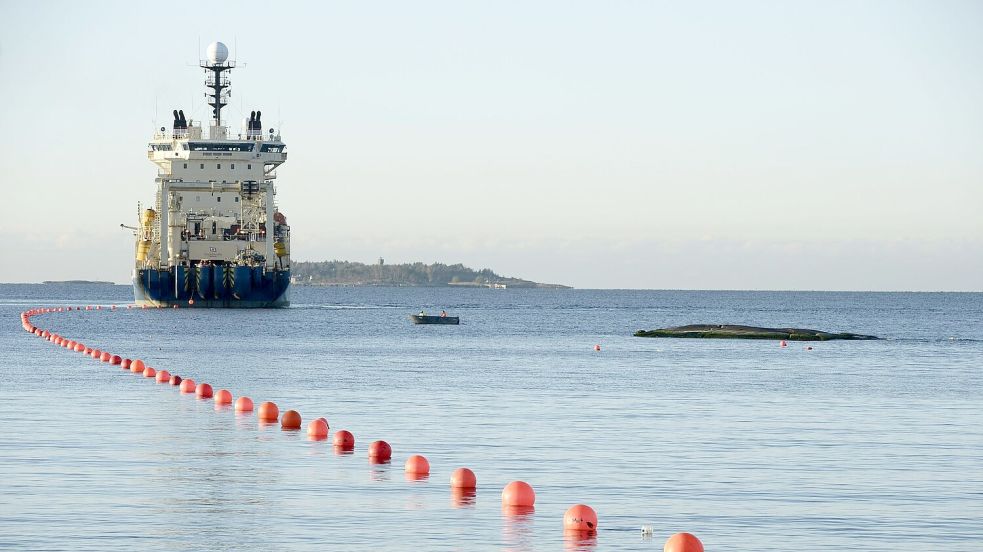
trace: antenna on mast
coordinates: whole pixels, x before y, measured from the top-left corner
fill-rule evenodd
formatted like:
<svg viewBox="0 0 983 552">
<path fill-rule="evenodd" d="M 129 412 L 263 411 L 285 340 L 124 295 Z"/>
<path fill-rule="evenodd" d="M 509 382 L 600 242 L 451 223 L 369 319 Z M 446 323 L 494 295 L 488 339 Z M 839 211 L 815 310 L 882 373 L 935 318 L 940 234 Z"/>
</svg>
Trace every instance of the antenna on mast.
<svg viewBox="0 0 983 552">
<path fill-rule="evenodd" d="M 235 68 L 235 60 L 229 60 L 228 48 L 221 42 L 212 42 L 206 50 L 207 59 L 201 60 L 199 64 L 206 72 L 206 87 L 211 88 L 211 93 L 205 93 L 209 99 L 207 103 L 212 107 L 212 116 L 215 126 L 221 126 L 221 109 L 227 105 L 230 93 L 229 89 L 230 83 L 228 76 L 222 73 Z"/>
</svg>

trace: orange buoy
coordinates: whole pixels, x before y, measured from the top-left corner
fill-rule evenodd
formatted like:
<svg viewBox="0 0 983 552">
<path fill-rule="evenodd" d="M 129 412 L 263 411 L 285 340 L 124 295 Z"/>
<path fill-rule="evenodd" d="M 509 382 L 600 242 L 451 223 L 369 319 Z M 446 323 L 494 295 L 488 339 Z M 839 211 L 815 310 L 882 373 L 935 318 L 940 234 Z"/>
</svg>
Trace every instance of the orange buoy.
<svg viewBox="0 0 983 552">
<path fill-rule="evenodd" d="M 232 403 L 232 395 L 230 391 L 222 389 L 214 394 L 214 400 L 217 405 L 228 405 Z"/>
<path fill-rule="evenodd" d="M 236 400 L 235 405 L 235 412 L 252 412 L 254 407 L 253 402 L 249 397 L 245 396 L 241 396 Z"/>
<path fill-rule="evenodd" d="M 122 358 L 118 355 L 113 355 L 110 359 L 110 364 L 113 365 L 120 365 L 122 362 Z"/>
<path fill-rule="evenodd" d="M 138 359 L 131 362 L 130 367 L 131 372 L 142 372 L 145 368 L 145 363 L 141 360 Z"/>
<path fill-rule="evenodd" d="M 368 457 L 379 462 L 384 462 L 391 459 L 392 450 L 390 445 L 386 442 L 382 440 L 378 440 L 371 443 L 368 450 Z"/>
<path fill-rule="evenodd" d="M 132 362 L 131 359 L 125 358 L 124 358 L 121 363 L 121 368 L 125 370 L 129 370 L 130 367 Z"/>
<path fill-rule="evenodd" d="M 284 430 L 299 430 L 302 425 L 302 419 L 300 414 L 295 410 L 289 410 L 285 412 L 281 418 L 281 428 Z"/>
<path fill-rule="evenodd" d="M 430 470 L 430 466 L 428 461 L 423 455 L 413 455 L 406 459 L 404 466 L 404 472 L 412 474 L 429 474 Z"/>
<path fill-rule="evenodd" d="M 319 417 L 321 418 L 317 418 L 317 420 L 323 421 L 326 427 L 328 427 L 330 430 L 330 426 L 326 418 L 324 417 Z"/>
<path fill-rule="evenodd" d="M 589 506 L 582 504 L 578 504 L 569 508 L 565 513 L 563 519 L 564 530 L 569 532 L 588 533 L 595 533 L 597 529 L 597 516 L 595 511 Z"/>
<path fill-rule="evenodd" d="M 787 343 L 786 340 L 781 340 L 780 343 L 780 347 L 787 347 Z"/>
<path fill-rule="evenodd" d="M 191 394 L 195 393 L 196 387 L 196 383 L 191 379 L 184 379 L 180 384 L 179 388 L 181 393 L 187 394 Z"/>
<path fill-rule="evenodd" d="M 169 384 L 172 386 L 179 386 L 182 382 L 182 378 L 178 375 L 171 375 L 170 379 L 169 380 Z"/>
<path fill-rule="evenodd" d="M 213 390 L 210 384 L 204 383 L 199 383 L 195 390 L 196 396 L 200 399 L 207 399 L 212 398 L 213 394 Z"/>
<path fill-rule="evenodd" d="M 190 305 L 194 305 L 194 301 L 192 297 L 191 299 L 188 300 L 188 304 Z"/>
<path fill-rule="evenodd" d="M 450 487 L 457 489 L 472 489 L 476 487 L 476 477 L 473 471 L 464 467 L 455 469 L 451 476 L 450 483 Z"/>
<path fill-rule="evenodd" d="M 596 351 L 601 351 L 601 347 L 599 344 L 595 344 L 593 348 L 595 352 Z"/>
<path fill-rule="evenodd" d="M 150 367 L 146 367 L 143 372 L 143 376 L 147 378 L 155 378 L 156 376 L 156 371 L 154 368 Z"/>
<path fill-rule="evenodd" d="M 685 532 L 681 532 L 670 537 L 664 545 L 664 552 L 704 552 L 704 548 L 701 541 L 693 535 Z"/>
<path fill-rule="evenodd" d="M 76 343 L 74 347 L 74 351 L 76 352 L 80 352 L 84 351 L 85 347 L 84 345 L 80 343 Z"/>
<path fill-rule="evenodd" d="M 355 445 L 355 439 L 353 434 L 346 430 L 339 430 L 334 434 L 333 441 L 333 446 L 345 450 L 353 450 Z"/>
<path fill-rule="evenodd" d="M 158 370 L 155 377 L 155 381 L 160 384 L 169 382 L 171 377 L 170 373 L 166 370 Z"/>
<path fill-rule="evenodd" d="M 530 507 L 534 506 L 535 500 L 535 493 L 532 487 L 528 483 L 521 481 L 514 481 L 505 486 L 502 492 L 502 502 L 504 506 L 509 506 Z"/>
<path fill-rule="evenodd" d="M 266 422 L 276 422 L 279 417 L 279 411 L 277 405 L 272 402 L 268 401 L 261 404 L 258 411 L 258 420 Z"/>
<path fill-rule="evenodd" d="M 319 418 L 310 422 L 307 427 L 307 435 L 312 440 L 324 440 L 327 438 L 329 427 L 323 418 Z"/>
<path fill-rule="evenodd" d="M 102 353 L 103 352 L 97 349 L 93 349 L 90 354 L 90 357 L 94 359 L 99 359 Z"/>
<path fill-rule="evenodd" d="M 85 347 L 84 351 L 83 349 L 83 354 L 85 355 L 89 355 L 92 353 L 93 349 L 90 347 Z"/>
</svg>

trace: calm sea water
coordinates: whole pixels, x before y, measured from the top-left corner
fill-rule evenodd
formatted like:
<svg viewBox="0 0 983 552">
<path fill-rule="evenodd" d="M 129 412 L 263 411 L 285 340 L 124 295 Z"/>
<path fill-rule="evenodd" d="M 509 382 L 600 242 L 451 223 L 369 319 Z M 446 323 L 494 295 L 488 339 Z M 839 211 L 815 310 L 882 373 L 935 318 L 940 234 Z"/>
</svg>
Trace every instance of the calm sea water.
<svg viewBox="0 0 983 552">
<path fill-rule="evenodd" d="M 709 550 L 924 550 L 977 551 L 983 549 L 983 294 L 488 290 L 388 288 L 295 288 L 289 310 L 128 310 L 60 313 L 35 318 L 36 324 L 85 343 L 250 397 L 300 411 L 306 421 L 324 415 L 334 430 L 346 428 L 357 436 L 354 455 L 336 456 L 329 443 L 308 442 L 304 434 L 259 427 L 254 416 L 245 417 L 32 337 L 21 330 L 17 313 L 35 306 L 127 303 L 132 293 L 124 286 L 0 285 L 0 491 L 0 549 L 237 550 L 241 549 L 450 550 L 661 550 L 666 537 L 681 530 L 697 534 Z M 792 344 L 784 350 L 771 341 L 633 339 L 635 329 L 699 322 L 789 325 L 881 335 L 883 341 Z M 597 539 L 579 542 L 563 538 L 562 513 L 580 501 L 596 508 L 600 521 Z M 516 478 L 532 483 L 538 495 L 534 514 L 506 516 L 500 508 L 500 489 Z M 471 467 L 479 479 L 474 500 L 454 501 L 448 488 L 450 472 L 461 465 Z M 423 308 L 462 316 L 462 326 L 412 326 L 406 316 Z M 427 455 L 433 470 L 425 481 L 407 481 L 401 468 L 407 455 Z M 369 465 L 367 443 L 383 438 L 394 446 L 392 465 Z M 641 525 L 653 525 L 654 538 L 642 538 Z"/>
</svg>

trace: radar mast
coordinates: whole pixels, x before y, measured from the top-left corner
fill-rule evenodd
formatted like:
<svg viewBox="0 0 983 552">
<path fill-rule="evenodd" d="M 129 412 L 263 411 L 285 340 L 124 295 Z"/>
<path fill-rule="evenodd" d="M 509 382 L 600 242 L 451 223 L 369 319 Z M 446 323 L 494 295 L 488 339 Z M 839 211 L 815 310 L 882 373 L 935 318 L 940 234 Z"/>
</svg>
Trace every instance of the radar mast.
<svg viewBox="0 0 983 552">
<path fill-rule="evenodd" d="M 205 94 L 209 99 L 208 104 L 213 108 L 212 112 L 213 126 L 221 127 L 221 110 L 228 102 L 230 82 L 228 76 L 222 73 L 229 71 L 235 67 L 235 60 L 228 60 L 228 48 L 221 42 L 214 42 L 209 45 L 206 52 L 207 59 L 200 61 L 200 65 L 206 72 L 206 87 L 210 88 L 211 92 Z"/>
</svg>

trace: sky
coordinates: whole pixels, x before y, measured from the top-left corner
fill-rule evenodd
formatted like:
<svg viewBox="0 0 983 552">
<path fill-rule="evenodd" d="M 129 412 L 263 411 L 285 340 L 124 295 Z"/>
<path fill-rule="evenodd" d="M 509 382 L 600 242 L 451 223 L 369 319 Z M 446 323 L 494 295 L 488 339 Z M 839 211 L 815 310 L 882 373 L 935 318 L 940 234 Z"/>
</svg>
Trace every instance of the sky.
<svg viewBox="0 0 983 552">
<path fill-rule="evenodd" d="M 168 124 L 172 108 L 205 120 L 203 72 L 196 64 L 210 41 L 222 40 L 240 65 L 231 73 L 233 98 L 225 114 L 235 121 L 256 108 L 282 133 L 290 158 L 279 170 L 277 203 L 291 224 L 292 259 L 461 263 L 515 277 L 587 288 L 981 291 L 983 282 L 983 3 L 973 1 L 521 2 L 168 2 L 0 2 L 0 283 L 84 278 L 128 283 L 133 265 L 133 237 L 118 224 L 136 224 L 137 203 L 154 199 L 156 169 L 145 153 L 154 129 Z"/>
</svg>

